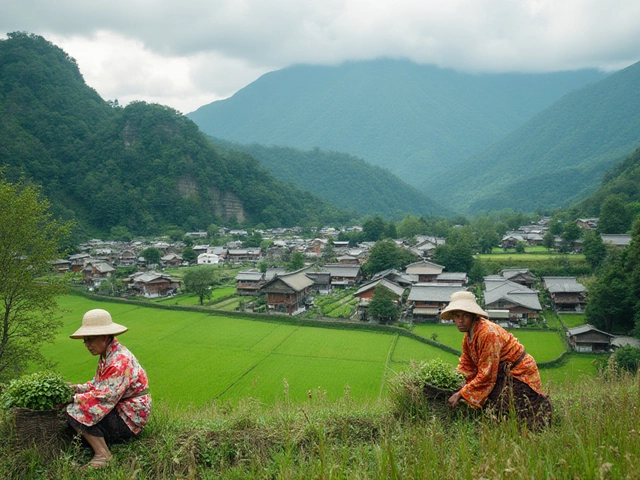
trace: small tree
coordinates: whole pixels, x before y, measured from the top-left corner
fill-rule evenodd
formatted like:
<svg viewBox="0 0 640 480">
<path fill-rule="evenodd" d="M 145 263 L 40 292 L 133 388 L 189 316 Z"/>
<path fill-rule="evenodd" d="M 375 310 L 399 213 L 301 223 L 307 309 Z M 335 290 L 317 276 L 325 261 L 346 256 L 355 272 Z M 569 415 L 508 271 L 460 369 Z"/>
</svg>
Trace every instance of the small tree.
<svg viewBox="0 0 640 480">
<path fill-rule="evenodd" d="M 294 271 L 299 270 L 303 268 L 305 264 L 305 254 L 299 251 L 295 251 L 291 256 L 290 260 L 287 264 L 286 269 L 288 271 Z"/>
<path fill-rule="evenodd" d="M 549 251 L 555 247 L 555 236 L 550 230 L 545 233 L 545 234 L 542 241 L 544 247 Z"/>
<path fill-rule="evenodd" d="M 201 266 L 187 269 L 183 279 L 186 292 L 193 293 L 198 296 L 200 305 L 204 305 L 204 298 L 210 299 L 211 295 L 211 289 L 210 287 L 218 283 L 219 279 L 218 273 L 215 268 L 208 266 Z"/>
<path fill-rule="evenodd" d="M 53 341 L 55 333 L 61 322 L 56 316 L 57 308 L 56 298 L 65 291 L 64 283 L 52 277 L 50 262 L 60 257 L 60 246 L 71 234 L 71 223 L 60 224 L 49 213 L 50 202 L 39 198 L 40 193 L 37 187 L 20 183 L 10 184 L 0 175 L 0 382 L 20 375 L 30 362 L 45 363 L 39 351 L 40 345 L 44 342 Z"/>
<path fill-rule="evenodd" d="M 197 255 L 194 249 L 190 247 L 185 247 L 182 253 L 182 256 L 183 260 L 188 261 L 186 262 L 192 263 L 197 259 Z"/>
<path fill-rule="evenodd" d="M 395 302 L 398 297 L 387 288 L 382 285 L 379 285 L 375 287 L 373 295 L 368 307 L 369 315 L 380 320 L 382 322 L 395 321 L 398 316 L 398 308 Z"/>
<path fill-rule="evenodd" d="M 142 252 L 142 255 L 147 265 L 155 265 L 160 264 L 161 258 L 161 253 L 157 248 L 153 247 L 149 247 Z"/>
</svg>

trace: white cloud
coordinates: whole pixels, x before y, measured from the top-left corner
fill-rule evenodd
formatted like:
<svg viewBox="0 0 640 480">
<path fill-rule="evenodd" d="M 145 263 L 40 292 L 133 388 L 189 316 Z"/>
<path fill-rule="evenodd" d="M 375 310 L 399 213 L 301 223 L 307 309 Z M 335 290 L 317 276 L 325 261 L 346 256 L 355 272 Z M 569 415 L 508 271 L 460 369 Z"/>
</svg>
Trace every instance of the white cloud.
<svg viewBox="0 0 640 480">
<path fill-rule="evenodd" d="M 640 60 L 640 29 L 636 23 L 640 15 L 640 2 L 623 0 L 218 0 L 214 2 L 201 0 L 112 0 L 108 2 L 88 2 L 84 0 L 6 0 L 0 18 L 0 32 L 23 30 L 42 35 L 60 46 L 76 59 L 87 82 L 106 99 L 117 98 L 122 103 L 137 99 L 164 103 L 186 112 L 211 101 L 228 96 L 265 72 L 296 63 L 336 64 L 346 60 L 369 59 L 383 56 L 400 57 L 464 71 L 548 71 L 587 68 L 618 69 Z"/>
</svg>

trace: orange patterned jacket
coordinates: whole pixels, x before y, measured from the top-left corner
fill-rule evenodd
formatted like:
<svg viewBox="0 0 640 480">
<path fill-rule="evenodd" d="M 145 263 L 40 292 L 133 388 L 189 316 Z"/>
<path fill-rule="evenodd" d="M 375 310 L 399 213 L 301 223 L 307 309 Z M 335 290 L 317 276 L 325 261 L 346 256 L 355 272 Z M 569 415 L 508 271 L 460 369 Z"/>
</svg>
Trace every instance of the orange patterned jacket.
<svg viewBox="0 0 640 480">
<path fill-rule="evenodd" d="M 524 348 L 514 336 L 498 325 L 486 319 L 482 318 L 473 323 L 471 338 L 468 332 L 464 336 L 462 344 L 462 355 L 457 369 L 465 378 L 465 384 L 460 391 L 463 398 L 474 408 L 481 408 L 494 387 L 497 379 L 499 363 L 504 362 L 515 363 L 522 355 Z M 526 354 L 522 359 L 511 371 L 513 377 L 525 383 L 538 393 L 542 394 L 540 378 L 536 362 L 531 355 Z"/>
</svg>

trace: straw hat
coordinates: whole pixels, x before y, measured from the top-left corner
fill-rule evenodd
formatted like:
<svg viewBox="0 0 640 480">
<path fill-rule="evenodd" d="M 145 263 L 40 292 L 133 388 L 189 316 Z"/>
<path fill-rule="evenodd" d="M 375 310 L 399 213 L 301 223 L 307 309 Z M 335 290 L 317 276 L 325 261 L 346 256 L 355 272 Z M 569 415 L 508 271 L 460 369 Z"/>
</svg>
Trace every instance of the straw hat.
<svg viewBox="0 0 640 480">
<path fill-rule="evenodd" d="M 78 339 L 89 336 L 116 335 L 126 332 L 128 327 L 113 322 L 110 314 L 106 310 L 100 309 L 94 309 L 85 313 L 82 320 L 82 326 L 74 333 L 69 337 L 71 338 Z"/>
<path fill-rule="evenodd" d="M 476 296 L 471 292 L 463 291 L 452 293 L 449 305 L 442 311 L 440 316 L 442 319 L 449 320 L 453 318 L 452 311 L 462 311 L 482 316 L 488 318 L 489 316 L 476 302 Z"/>
</svg>

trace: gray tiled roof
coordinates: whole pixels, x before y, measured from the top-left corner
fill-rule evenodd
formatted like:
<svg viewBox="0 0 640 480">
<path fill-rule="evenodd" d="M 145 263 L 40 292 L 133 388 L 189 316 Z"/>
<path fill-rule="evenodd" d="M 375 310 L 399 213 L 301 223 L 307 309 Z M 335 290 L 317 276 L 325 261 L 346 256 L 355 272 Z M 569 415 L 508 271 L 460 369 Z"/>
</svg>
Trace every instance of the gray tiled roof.
<svg viewBox="0 0 640 480">
<path fill-rule="evenodd" d="M 429 283 L 420 283 L 412 286 L 407 301 L 420 301 L 443 302 L 449 302 L 452 294 L 459 291 L 463 291 L 467 290 L 459 286 L 441 285 Z"/>
</svg>

